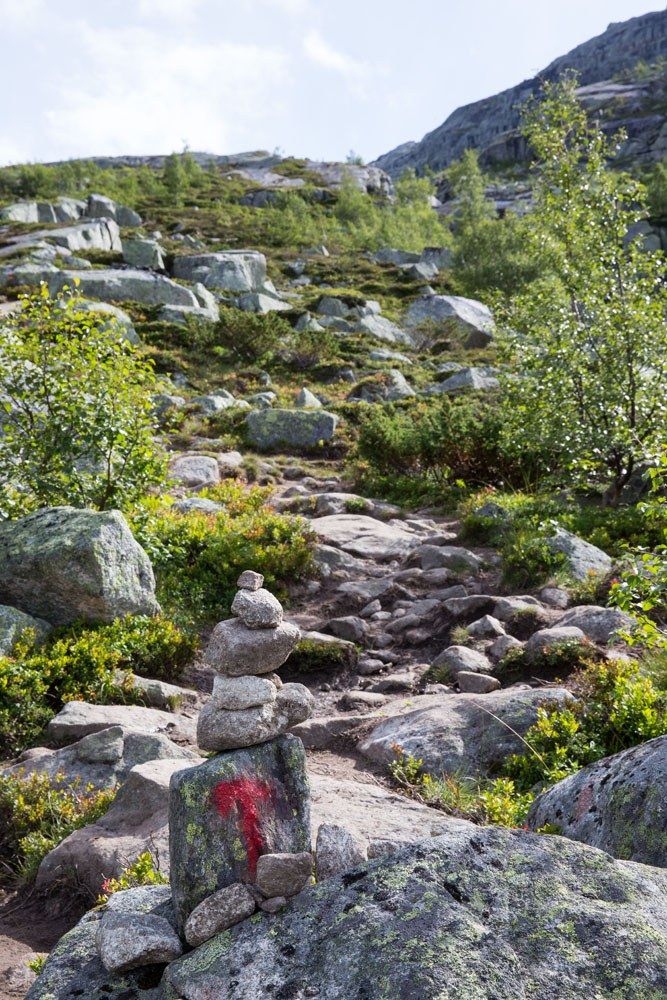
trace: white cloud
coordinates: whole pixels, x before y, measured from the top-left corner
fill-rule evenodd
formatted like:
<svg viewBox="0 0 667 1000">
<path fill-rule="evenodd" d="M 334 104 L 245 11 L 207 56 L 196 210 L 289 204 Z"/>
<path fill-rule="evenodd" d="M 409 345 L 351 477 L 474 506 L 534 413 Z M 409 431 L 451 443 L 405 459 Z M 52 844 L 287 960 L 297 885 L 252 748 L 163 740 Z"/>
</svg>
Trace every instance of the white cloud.
<svg viewBox="0 0 667 1000">
<path fill-rule="evenodd" d="M 163 18 L 174 21 L 186 21 L 193 18 L 204 0 L 139 0 L 138 7 L 138 12 L 141 18 Z"/>
<path fill-rule="evenodd" d="M 0 24 L 5 25 L 15 25 L 24 24 L 33 27 L 32 20 L 44 11 L 44 0 L 0 0 Z"/>
<path fill-rule="evenodd" d="M 220 152 L 234 152 L 234 144 L 261 140 L 262 129 L 280 109 L 279 94 L 289 80 L 287 55 L 279 49 L 227 42 L 202 42 L 156 34 L 141 28 L 93 29 L 81 23 L 77 29 L 78 76 L 68 80 L 45 115 L 52 140 L 67 156 L 105 154 L 169 152 L 180 148 L 185 141 L 191 148 Z"/>
<path fill-rule="evenodd" d="M 369 76 L 370 72 L 370 66 L 334 48 L 323 38 L 319 32 L 313 29 L 308 32 L 304 39 L 303 46 L 306 56 L 313 62 L 321 67 L 337 73 L 352 82 L 357 82 Z"/>
</svg>

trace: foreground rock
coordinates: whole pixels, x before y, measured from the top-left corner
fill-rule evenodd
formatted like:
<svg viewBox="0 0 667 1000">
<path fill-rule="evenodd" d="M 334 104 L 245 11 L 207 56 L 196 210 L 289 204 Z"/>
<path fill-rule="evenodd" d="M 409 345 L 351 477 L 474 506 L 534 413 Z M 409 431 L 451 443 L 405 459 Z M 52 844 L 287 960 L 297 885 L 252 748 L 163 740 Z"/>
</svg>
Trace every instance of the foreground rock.
<svg viewBox="0 0 667 1000">
<path fill-rule="evenodd" d="M 148 850 L 156 860 L 163 875 L 169 876 L 169 841 L 168 818 L 169 784 L 172 775 L 179 770 L 192 767 L 192 760 L 154 760 L 134 767 L 106 813 L 93 824 L 74 831 L 43 859 L 38 871 L 36 886 L 41 890 L 76 888 L 94 900 L 100 892 L 103 880 L 111 876 L 118 877 L 131 861 Z"/>
<path fill-rule="evenodd" d="M 548 824 L 564 836 L 601 849 L 615 857 L 667 868 L 667 736 L 662 736 L 641 745 L 603 759 L 562 780 L 539 796 L 531 808 L 527 822 L 530 828 L 536 830 Z"/>
<path fill-rule="evenodd" d="M 258 1000 L 269 996 L 339 998 L 445 1000 L 516 1000 L 521 997 L 567 1000 L 577 997 L 659 997 L 667 990 L 667 875 L 659 870 L 617 862 L 589 847 L 525 833 L 490 828 L 455 832 L 356 868 L 353 874 L 335 877 L 297 897 L 282 913 L 268 920 L 246 921 L 168 966 L 163 982 L 164 998 Z"/>
<path fill-rule="evenodd" d="M 338 421 L 337 416 L 322 409 L 298 409 L 294 410 L 278 409 L 265 409 L 251 412 L 246 419 L 246 432 L 250 444 L 261 450 L 272 450 L 278 448 L 301 450 L 309 450 L 329 441 L 333 438 Z"/>
<path fill-rule="evenodd" d="M 310 849 L 310 827 L 308 786 L 303 745 L 293 736 L 284 736 L 262 745 L 223 754 L 197 767 L 182 771 L 174 776 L 170 804 L 170 846 L 172 887 L 177 918 L 181 927 L 195 907 L 218 890 L 233 884 L 254 882 L 260 854 L 276 852 L 298 853 Z"/>
<path fill-rule="evenodd" d="M 110 622 L 117 618 L 132 614 L 154 615 L 160 610 L 155 595 L 155 581 L 148 556 L 133 537 L 122 514 L 116 511 L 102 513 L 65 507 L 44 508 L 22 519 L 0 523 L 0 601 L 59 626 L 79 620 Z"/>
<path fill-rule="evenodd" d="M 445 772 L 476 777 L 492 773 L 511 754 L 524 752 L 525 746 L 520 739 L 536 720 L 538 707 L 548 703 L 565 704 L 573 698 L 567 690 L 556 688 L 549 690 L 510 688 L 481 695 L 423 696 L 391 707 L 397 714 L 381 722 L 360 746 L 361 752 L 372 760 L 387 765 L 395 759 L 394 746 L 399 745 L 406 752 L 424 761 L 425 770 L 435 775 Z"/>
</svg>

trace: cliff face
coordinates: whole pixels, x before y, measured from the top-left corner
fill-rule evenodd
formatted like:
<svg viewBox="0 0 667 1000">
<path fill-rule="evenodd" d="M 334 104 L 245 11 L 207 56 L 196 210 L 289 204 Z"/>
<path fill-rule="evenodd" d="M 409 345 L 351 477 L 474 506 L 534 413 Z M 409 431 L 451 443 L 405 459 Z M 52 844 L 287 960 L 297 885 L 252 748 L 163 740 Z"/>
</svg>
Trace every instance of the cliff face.
<svg viewBox="0 0 667 1000">
<path fill-rule="evenodd" d="M 650 161 L 665 155 L 665 121 L 664 106 L 665 80 L 655 80 L 650 84 L 630 81 L 632 93 L 614 91 L 611 77 L 632 69 L 640 60 L 650 64 L 667 57 L 667 11 L 660 11 L 611 25 L 600 35 L 582 44 L 553 62 L 535 77 L 493 96 L 456 109 L 445 122 L 418 142 L 405 143 L 378 158 L 374 163 L 395 177 L 408 168 L 440 170 L 459 157 L 467 147 L 480 149 L 482 161 L 488 163 L 525 159 L 525 144 L 517 134 L 523 103 L 539 91 L 543 81 L 556 79 L 568 69 L 577 70 L 582 86 L 582 97 L 595 102 L 595 95 L 587 95 L 603 82 L 605 86 L 597 96 L 603 99 L 589 105 L 602 112 L 609 125 L 624 125 L 632 135 L 633 147 L 628 155 Z"/>
</svg>

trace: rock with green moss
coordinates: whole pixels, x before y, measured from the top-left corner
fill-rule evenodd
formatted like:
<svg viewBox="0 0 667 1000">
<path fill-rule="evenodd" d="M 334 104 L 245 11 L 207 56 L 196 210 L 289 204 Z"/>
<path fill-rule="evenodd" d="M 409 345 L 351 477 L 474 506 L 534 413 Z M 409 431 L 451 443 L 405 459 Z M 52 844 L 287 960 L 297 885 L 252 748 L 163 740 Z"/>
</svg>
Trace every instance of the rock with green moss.
<svg viewBox="0 0 667 1000">
<path fill-rule="evenodd" d="M 76 997 L 87 1000 L 159 1000 L 160 992 L 158 988 L 164 965 L 151 965 L 120 974 L 107 972 L 99 957 L 96 940 L 102 918 L 106 914 L 121 916 L 139 915 L 160 918 L 175 926 L 169 886 L 150 886 L 122 891 L 111 896 L 107 905 L 88 912 L 73 929 L 62 937 L 49 956 L 40 975 L 30 988 L 26 1000 L 69 1000 Z"/>
<path fill-rule="evenodd" d="M 333 439 L 338 421 L 337 416 L 323 409 L 265 409 L 251 412 L 246 419 L 246 431 L 249 443 L 262 451 L 282 448 L 309 451 Z"/>
<path fill-rule="evenodd" d="M 171 876 L 175 910 L 181 927 L 194 908 L 206 897 L 233 883 L 254 883 L 258 856 L 267 853 L 296 853 L 310 850 L 310 816 L 309 791 L 303 743 L 295 737 L 287 735 L 250 748 L 223 753 L 198 766 L 173 776 L 170 799 L 170 842 Z"/>
<path fill-rule="evenodd" d="M 44 508 L 22 519 L 0 523 L 0 601 L 56 625 L 68 624 L 78 620 L 110 622 L 130 614 L 155 614 L 160 610 L 155 595 L 155 580 L 148 556 L 133 537 L 123 515 L 117 511 L 97 512 L 64 507 Z"/>
<path fill-rule="evenodd" d="M 278 915 L 253 917 L 168 966 L 163 982 L 164 1000 L 207 1000 L 212 996 L 236 1000 L 262 1000 L 266 997 L 362 998 L 369 1000 L 494 1000 L 660 1000 L 667 992 L 667 872 L 618 861 L 592 848 L 551 837 L 494 828 L 455 831 L 357 867 L 301 893 Z"/>
<path fill-rule="evenodd" d="M 527 822 L 531 829 L 539 829 L 547 825 L 556 828 L 564 836 L 600 848 L 615 857 L 667 868 L 667 736 L 662 736 L 594 763 L 561 781 L 540 795 L 533 804 Z"/>
</svg>

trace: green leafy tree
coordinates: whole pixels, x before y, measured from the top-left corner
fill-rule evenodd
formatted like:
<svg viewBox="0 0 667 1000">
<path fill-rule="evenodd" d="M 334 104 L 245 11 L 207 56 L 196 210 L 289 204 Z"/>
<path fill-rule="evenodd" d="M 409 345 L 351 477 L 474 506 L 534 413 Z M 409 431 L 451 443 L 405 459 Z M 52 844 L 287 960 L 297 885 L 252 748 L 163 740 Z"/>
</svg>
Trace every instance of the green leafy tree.
<svg viewBox="0 0 667 1000">
<path fill-rule="evenodd" d="M 51 300 L 44 284 L 38 293 L 24 299 L 22 310 L 6 319 L 0 328 L 0 484 L 0 512 L 12 513 L 12 496 L 22 508 L 63 503 L 103 510 L 112 507 L 126 507 L 164 478 L 164 462 L 153 441 L 152 393 L 156 390 L 152 364 L 142 360 L 118 330 L 105 326 L 106 317 L 77 310 L 77 296 L 67 295 L 57 302 Z"/>
<path fill-rule="evenodd" d="M 452 222 L 454 245 L 452 272 L 458 288 L 463 294 L 473 297 L 486 296 L 495 291 L 513 293 L 535 278 L 540 268 L 540 256 L 535 247 L 532 253 L 526 252 L 527 230 L 532 222 L 509 212 L 501 219 L 497 218 L 494 206 L 485 196 L 486 179 L 480 168 L 477 151 L 470 149 L 448 168 L 447 174 L 456 202 L 456 208 Z"/>
<path fill-rule="evenodd" d="M 530 441 L 560 455 L 559 470 L 576 483 L 588 484 L 595 479 L 606 487 L 606 501 L 615 503 L 639 462 L 653 458 L 667 431 L 667 333 L 663 254 L 644 252 L 639 241 L 627 241 L 629 226 L 646 216 L 645 189 L 628 175 L 607 168 L 623 137 L 610 140 L 588 119 L 575 94 L 576 80 L 572 77 L 546 86 L 543 100 L 530 109 L 525 120 L 525 134 L 536 155 L 536 207 L 532 237 L 549 269 L 514 299 L 504 317 L 506 353 L 517 375 L 506 381 L 506 429 L 515 441 Z"/>
<path fill-rule="evenodd" d="M 162 174 L 163 184 L 172 202 L 177 205 L 181 203 L 185 190 L 187 186 L 188 178 L 183 162 L 182 157 L 175 153 L 172 153 L 166 158 Z"/>
</svg>

